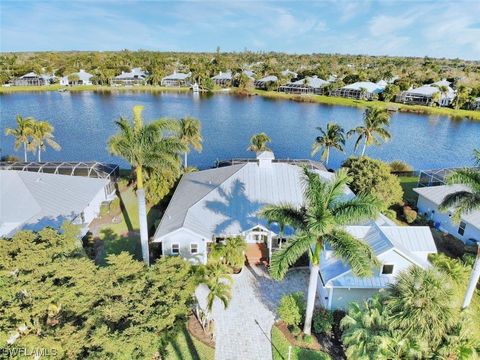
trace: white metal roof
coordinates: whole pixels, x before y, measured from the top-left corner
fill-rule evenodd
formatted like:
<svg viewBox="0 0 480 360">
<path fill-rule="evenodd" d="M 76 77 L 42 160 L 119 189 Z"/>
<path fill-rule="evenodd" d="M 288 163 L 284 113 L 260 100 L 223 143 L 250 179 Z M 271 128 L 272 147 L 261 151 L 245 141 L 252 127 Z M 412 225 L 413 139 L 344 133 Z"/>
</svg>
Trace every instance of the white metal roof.
<svg viewBox="0 0 480 360">
<path fill-rule="evenodd" d="M 270 76 L 267 76 L 256 81 L 259 82 L 274 82 L 278 81 L 278 80 L 277 76 L 273 75 L 268 75 Z"/>
<path fill-rule="evenodd" d="M 226 71 L 228 72 L 221 72 L 218 74 L 212 77 L 213 80 L 230 80 L 232 79 L 232 75 L 231 71 Z"/>
<path fill-rule="evenodd" d="M 468 186 L 460 184 L 456 184 L 452 185 L 445 185 L 425 187 L 415 188 L 412 190 L 421 196 L 432 202 L 437 206 L 441 204 L 446 196 L 456 192 L 463 191 L 470 191 L 470 188 Z M 469 223 L 478 229 L 480 229 L 480 210 L 476 210 L 471 212 L 462 214 L 461 219 Z"/>
<path fill-rule="evenodd" d="M 343 89 L 361 90 L 362 88 L 366 89 L 369 93 L 380 93 L 384 91 L 385 86 L 375 83 L 368 81 L 363 81 L 359 82 L 355 82 L 355 83 L 344 86 Z"/>
<path fill-rule="evenodd" d="M 175 72 L 163 78 L 162 80 L 184 80 L 190 77 L 191 75 L 191 73 L 184 73 L 173 71 Z"/>
<path fill-rule="evenodd" d="M 298 80 L 294 82 L 293 83 L 293 84 L 298 85 L 304 85 L 306 81 L 306 85 L 313 88 L 320 88 L 328 84 L 329 82 L 317 77 L 316 75 L 315 75 L 311 77 L 307 77 L 304 79 Z"/>
<path fill-rule="evenodd" d="M 0 170 L 0 229 L 6 224 L 15 224 L 15 228 L 25 225 L 32 225 L 43 220 L 71 220 L 80 214 L 89 204 L 93 199 L 108 183 L 108 179 L 90 178 L 64 175 L 8 170 Z"/>
</svg>

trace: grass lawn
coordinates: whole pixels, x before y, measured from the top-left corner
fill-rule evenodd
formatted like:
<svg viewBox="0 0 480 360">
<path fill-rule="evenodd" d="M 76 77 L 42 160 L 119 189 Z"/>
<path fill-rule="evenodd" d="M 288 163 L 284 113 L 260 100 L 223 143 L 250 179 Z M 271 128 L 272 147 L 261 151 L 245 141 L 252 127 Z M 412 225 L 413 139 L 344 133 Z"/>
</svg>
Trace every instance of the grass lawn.
<svg viewBox="0 0 480 360">
<path fill-rule="evenodd" d="M 70 86 L 66 87 L 59 84 L 52 84 L 54 85 L 38 86 L 20 86 L 0 87 L 0 94 L 6 94 L 20 92 L 33 92 L 56 91 L 61 89 L 65 89 L 71 92 L 88 91 L 163 91 L 186 92 L 192 91 L 189 87 L 166 87 L 150 85 L 140 86 L 111 86 L 89 85 Z"/>
<path fill-rule="evenodd" d="M 168 354 L 165 360 L 214 360 L 214 354 L 215 350 L 211 348 L 199 341 L 189 334 L 189 332 L 184 327 L 181 332 L 177 335 L 176 339 L 172 341 L 168 344 L 167 349 Z"/>
<path fill-rule="evenodd" d="M 418 177 L 416 176 L 410 177 L 412 176 L 400 176 L 399 178 L 401 186 L 404 192 L 404 200 L 410 203 L 415 204 L 418 196 L 414 191 L 413 193 L 413 188 L 417 187 L 418 183 Z"/>
<path fill-rule="evenodd" d="M 104 224 L 99 227 L 99 236 L 103 242 L 103 249 L 101 258 L 103 258 L 111 254 L 117 254 L 123 251 L 127 251 L 133 255 L 138 259 L 142 259 L 139 230 L 138 208 L 136 195 L 132 187 L 123 187 L 120 192 L 120 204 L 121 212 L 118 218 L 122 220 L 118 223 L 110 223 Z M 147 209 L 148 213 L 148 223 L 151 227 L 160 216 L 158 209 Z M 100 259 L 100 263 L 103 263 L 102 259 Z"/>
<path fill-rule="evenodd" d="M 281 331 L 275 326 L 273 326 L 271 335 L 272 341 L 272 346 L 273 360 L 287 360 L 288 356 L 289 346 L 290 344 Z M 292 346 L 291 360 L 330 360 L 331 358 L 327 353 L 313 350 L 303 349 L 298 347 Z"/>
</svg>

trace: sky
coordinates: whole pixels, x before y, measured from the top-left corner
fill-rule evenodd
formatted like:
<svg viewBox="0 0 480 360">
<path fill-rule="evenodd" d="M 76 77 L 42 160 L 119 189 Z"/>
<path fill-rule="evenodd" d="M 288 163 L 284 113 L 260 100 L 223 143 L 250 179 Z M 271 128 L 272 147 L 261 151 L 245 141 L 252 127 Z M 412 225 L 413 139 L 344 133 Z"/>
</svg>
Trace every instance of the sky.
<svg viewBox="0 0 480 360">
<path fill-rule="evenodd" d="M 191 51 L 215 51 L 218 45 L 222 51 L 272 51 L 292 53 L 331 53 L 412 56 L 428 56 L 480 60 L 480 0 L 460 1 L 430 0 L 426 1 L 402 0 L 368 0 L 254 1 L 250 0 L 194 1 L 98 1 L 53 0 L 49 1 L 1 0 L 0 5 L 0 51 L 122 50 Z"/>
</svg>

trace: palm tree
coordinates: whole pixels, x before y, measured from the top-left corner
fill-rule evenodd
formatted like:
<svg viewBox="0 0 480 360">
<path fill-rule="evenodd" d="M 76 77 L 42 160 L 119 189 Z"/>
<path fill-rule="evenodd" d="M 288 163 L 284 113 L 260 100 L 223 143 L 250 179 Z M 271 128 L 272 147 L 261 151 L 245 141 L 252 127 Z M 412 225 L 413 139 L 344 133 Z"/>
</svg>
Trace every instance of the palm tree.
<svg viewBox="0 0 480 360">
<path fill-rule="evenodd" d="M 429 269 L 425 270 L 417 266 L 413 266 L 406 271 L 401 273 L 397 277 L 397 282 L 391 285 L 388 291 L 388 295 L 385 301 L 387 310 L 389 313 L 389 320 L 392 327 L 398 329 L 407 334 L 427 342 L 430 347 L 434 348 L 439 345 L 442 338 L 455 323 L 457 319 L 454 313 L 452 304 L 453 292 L 451 286 L 446 285 L 448 282 L 445 276 L 435 269 Z"/>
<path fill-rule="evenodd" d="M 219 299 L 223 304 L 225 308 L 228 307 L 229 302 L 231 299 L 231 285 L 233 281 L 230 275 L 228 275 L 228 268 L 223 264 L 215 262 L 205 266 L 202 272 L 202 277 L 200 282 L 206 285 L 210 290 L 207 296 L 207 309 L 211 312 L 213 308 L 213 304 L 215 299 Z"/>
<path fill-rule="evenodd" d="M 29 144 L 32 133 L 33 124 L 35 120 L 31 117 L 24 118 L 20 115 L 16 116 L 17 128 L 5 128 L 5 135 L 10 135 L 15 137 L 14 149 L 18 150 L 22 144 L 23 145 L 24 153 L 24 161 L 26 162 L 28 161 L 27 154 L 27 145 Z"/>
<path fill-rule="evenodd" d="M 248 151 L 257 152 L 267 151 L 271 150 L 267 147 L 267 143 L 271 142 L 270 136 L 269 138 L 267 134 L 263 133 L 264 132 L 253 135 L 250 140 L 250 144 L 248 148 L 247 149 Z"/>
<path fill-rule="evenodd" d="M 144 124 L 142 115 L 143 107 L 138 105 L 133 107 L 133 124 L 127 119 L 122 117 L 114 123 L 118 126 L 118 132 L 109 139 L 108 144 L 108 148 L 111 154 L 124 158 L 132 167 L 135 172 L 139 213 L 140 232 L 141 240 L 143 261 L 148 265 L 149 263 L 148 232 L 144 185 L 144 171 L 148 170 L 158 173 L 164 171 L 174 171 L 178 167 L 180 162 L 178 154 L 182 152 L 186 151 L 186 147 L 176 136 L 170 135 L 166 135 L 165 132 L 173 133 L 178 131 L 178 122 L 173 120 L 165 119 L 156 120 L 148 124 Z"/>
<path fill-rule="evenodd" d="M 311 156 L 312 156 L 321 150 L 321 160 L 328 166 L 329 157 L 331 148 L 334 148 L 344 153 L 345 138 L 344 133 L 344 129 L 337 124 L 333 123 L 328 123 L 325 131 L 320 127 L 315 128 L 321 132 L 321 136 L 317 136 L 312 146 Z"/>
<path fill-rule="evenodd" d="M 30 147 L 32 151 L 37 151 L 38 157 L 38 162 L 41 162 L 41 151 L 46 151 L 47 145 L 48 145 L 54 150 L 58 151 L 62 148 L 58 143 L 54 141 L 54 135 L 53 137 L 54 127 L 47 121 L 36 121 L 32 123 L 32 141 Z"/>
<path fill-rule="evenodd" d="M 180 119 L 179 133 L 179 137 L 182 143 L 186 146 L 186 150 L 184 153 L 184 168 L 187 168 L 187 154 L 190 150 L 191 145 L 197 152 L 201 152 L 202 147 L 201 124 L 199 120 L 189 117 Z"/>
<path fill-rule="evenodd" d="M 381 140 L 386 141 L 390 139 L 391 135 L 386 128 L 389 126 L 390 120 L 390 116 L 387 109 L 383 109 L 370 107 L 365 110 L 363 118 L 364 124 L 353 129 L 347 132 L 347 138 L 357 133 L 358 137 L 354 148 L 356 151 L 362 139 L 364 142 L 361 156 L 365 156 L 366 147 L 374 144 L 378 146 L 381 144 Z"/>
<path fill-rule="evenodd" d="M 303 174 L 305 184 L 304 189 L 304 205 L 299 207 L 287 204 L 266 206 L 261 211 L 261 215 L 271 222 L 283 223 L 295 229 L 296 233 L 290 238 L 285 246 L 273 254 L 270 265 L 270 272 L 272 277 L 278 280 L 284 277 L 289 267 L 295 263 L 298 258 L 307 252 L 310 260 L 310 274 L 304 332 L 310 334 L 322 250 L 327 244 L 332 248 L 336 255 L 351 266 L 354 274 L 358 276 L 368 276 L 372 274 L 372 267 L 378 265 L 378 261 L 368 245 L 352 236 L 344 229 L 345 225 L 356 223 L 369 219 L 374 219 L 378 216 L 380 204 L 377 199 L 369 195 L 361 195 L 349 200 L 344 200 L 344 191 L 351 179 L 345 169 L 340 169 L 331 181 L 322 180 L 319 175 L 305 168 Z"/>
<path fill-rule="evenodd" d="M 439 208 L 442 212 L 452 208 L 454 209 L 452 220 L 457 223 L 460 222 L 462 214 L 467 214 L 480 209 L 480 171 L 476 168 L 466 168 L 455 171 L 447 177 L 447 184 L 462 184 L 466 186 L 468 190 L 457 191 L 446 196 L 443 200 Z M 462 307 L 464 310 L 470 305 L 476 286 L 480 278 L 480 244 L 477 243 L 477 255 L 467 289 Z M 475 149 L 474 153 L 475 164 L 480 165 L 480 149 Z"/>
</svg>

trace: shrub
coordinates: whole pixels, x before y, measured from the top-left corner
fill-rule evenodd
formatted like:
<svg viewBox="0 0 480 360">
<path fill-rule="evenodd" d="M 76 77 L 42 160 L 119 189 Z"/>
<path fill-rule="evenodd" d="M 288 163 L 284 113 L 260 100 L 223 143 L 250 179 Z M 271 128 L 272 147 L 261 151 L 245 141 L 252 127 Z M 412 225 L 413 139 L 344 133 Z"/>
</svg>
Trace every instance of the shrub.
<svg viewBox="0 0 480 360">
<path fill-rule="evenodd" d="M 417 216 L 417 212 L 414 210 L 409 206 L 404 206 L 403 209 L 403 213 L 404 217 L 408 224 L 410 224 L 414 222 L 416 220 Z"/>
<path fill-rule="evenodd" d="M 395 204 L 403 204 L 403 191 L 398 177 L 390 173 L 390 165 L 384 162 L 366 157 L 350 157 L 344 162 L 342 166 L 348 169 L 348 172 L 352 179 L 350 186 L 353 192 L 370 194 L 378 198 L 383 203 L 382 211 L 387 209 Z"/>
<path fill-rule="evenodd" d="M 292 327 L 291 325 L 290 331 L 292 335 L 296 337 L 296 336 L 300 335 L 302 331 L 299 326 L 295 325 L 293 325 Z"/>
<path fill-rule="evenodd" d="M 382 211 L 382 214 L 388 217 L 389 219 L 394 220 L 397 218 L 397 214 L 395 210 L 391 209 L 387 209 Z"/>
<path fill-rule="evenodd" d="M 330 334 L 332 330 L 333 322 L 334 321 L 332 312 L 329 311 L 323 308 L 319 308 L 314 312 L 313 319 L 313 329 L 316 334 Z"/>
<path fill-rule="evenodd" d="M 298 326 L 303 322 L 303 315 L 305 311 L 305 305 L 304 296 L 302 292 L 297 292 L 291 294 L 285 295 L 281 298 L 280 303 L 278 309 L 278 314 L 281 319 L 288 325 L 293 326 L 293 325 Z"/>
<path fill-rule="evenodd" d="M 413 170 L 411 166 L 408 164 L 402 161 L 398 160 L 395 160 L 389 163 L 389 164 L 391 172 L 409 172 Z"/>
<path fill-rule="evenodd" d="M 304 335 L 303 340 L 304 343 L 308 344 L 312 344 L 313 342 L 313 336 L 309 335 Z"/>
</svg>

